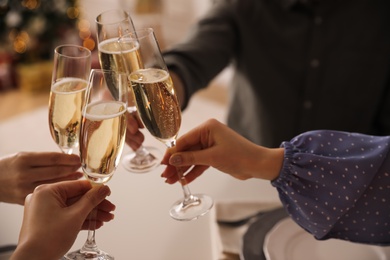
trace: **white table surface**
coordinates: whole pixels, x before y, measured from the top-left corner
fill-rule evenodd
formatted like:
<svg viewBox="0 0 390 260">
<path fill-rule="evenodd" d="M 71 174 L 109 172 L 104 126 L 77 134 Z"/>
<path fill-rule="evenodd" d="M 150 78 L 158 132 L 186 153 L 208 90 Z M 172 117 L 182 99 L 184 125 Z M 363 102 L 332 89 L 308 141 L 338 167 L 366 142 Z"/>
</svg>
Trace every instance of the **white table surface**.
<svg viewBox="0 0 390 260">
<path fill-rule="evenodd" d="M 115 256 L 116 259 L 159 260 L 217 260 L 219 255 L 218 238 L 213 230 L 214 217 L 212 212 L 195 221 L 187 222 L 174 221 L 168 214 L 168 209 L 173 202 L 183 195 L 179 185 L 167 185 L 161 177 L 162 166 L 147 174 L 134 174 L 128 172 L 120 165 L 114 176 L 108 184 L 112 190 L 112 194 L 109 198 L 117 207 L 115 213 L 115 219 L 96 232 L 96 240 L 99 247 Z M 50 137 L 47 119 L 47 108 L 43 107 L 33 111 L 0 123 L 0 156 L 21 151 L 60 151 Z M 210 169 L 189 186 L 193 193 L 205 193 L 213 197 L 215 201 L 222 200 L 245 200 L 278 201 L 276 190 L 272 187 L 268 181 L 255 180 L 239 181 L 214 169 Z M 189 107 L 184 111 L 181 132 L 183 133 L 212 117 L 224 122 L 226 110 L 225 106 L 206 98 L 196 96 L 191 102 Z M 0 245 L 16 244 L 22 218 L 23 206 L 0 203 Z M 80 249 L 86 238 L 86 231 L 81 231 L 71 250 Z M 146 145 L 158 146 L 164 152 L 165 146 L 146 133 Z M 126 146 L 124 153 L 131 151 Z"/>
</svg>

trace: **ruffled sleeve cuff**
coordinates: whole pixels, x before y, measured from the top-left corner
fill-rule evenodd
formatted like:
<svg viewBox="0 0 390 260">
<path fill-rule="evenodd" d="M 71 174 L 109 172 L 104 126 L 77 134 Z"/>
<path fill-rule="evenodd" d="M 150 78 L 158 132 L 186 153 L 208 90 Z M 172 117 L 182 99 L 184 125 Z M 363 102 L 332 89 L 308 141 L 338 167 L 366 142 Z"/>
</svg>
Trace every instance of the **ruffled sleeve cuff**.
<svg viewBox="0 0 390 260">
<path fill-rule="evenodd" d="M 365 192 L 386 158 L 389 148 L 389 137 L 377 137 L 359 134 L 324 130 L 325 131 L 311 131 L 300 135 L 288 142 L 284 142 L 281 146 L 285 148 L 285 160 L 279 177 L 270 183 L 278 190 L 281 201 L 291 217 L 302 227 L 319 239 L 324 239 L 338 220 L 349 211 L 353 209 L 355 204 Z"/>
</svg>

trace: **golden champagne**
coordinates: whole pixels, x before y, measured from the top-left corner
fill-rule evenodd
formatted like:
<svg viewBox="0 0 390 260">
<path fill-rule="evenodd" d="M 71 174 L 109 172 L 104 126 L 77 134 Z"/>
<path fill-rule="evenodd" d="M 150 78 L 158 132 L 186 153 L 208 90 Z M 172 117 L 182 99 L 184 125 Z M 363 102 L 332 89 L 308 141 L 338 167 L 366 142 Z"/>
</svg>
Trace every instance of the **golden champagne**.
<svg viewBox="0 0 390 260">
<path fill-rule="evenodd" d="M 107 70 L 111 70 L 126 73 L 126 72 L 130 73 L 141 68 L 142 64 L 139 55 L 138 51 L 139 47 L 138 43 L 134 41 L 130 41 L 123 43 L 118 43 L 118 39 L 110 39 L 104 41 L 100 43 L 98 47 L 99 53 L 99 59 L 102 69 Z"/>
<path fill-rule="evenodd" d="M 102 69 L 131 74 L 130 73 L 139 69 L 143 67 L 141 60 L 138 50 L 139 50 L 139 46 L 138 42 L 129 40 L 119 43 L 117 39 L 109 39 L 100 43 L 98 47 L 99 52 L 99 59 Z M 129 96 L 129 100 L 128 109 L 130 113 L 136 111 L 136 107 L 134 103 L 133 92 L 131 88 L 130 81 L 128 90 Z M 106 78 L 107 84 L 112 92 L 116 90 L 116 88 L 112 80 Z"/>
<path fill-rule="evenodd" d="M 67 153 L 71 153 L 73 149 L 78 147 L 79 141 L 79 135 L 81 119 L 81 113 L 85 98 L 85 92 L 88 82 L 78 78 L 64 78 L 52 85 L 49 102 L 49 122 L 50 132 L 55 142 L 56 142 L 63 152 Z"/>
<path fill-rule="evenodd" d="M 164 143 L 171 142 L 175 139 L 179 131 L 181 122 L 181 110 L 176 96 L 174 90 L 172 81 L 169 75 L 165 70 L 151 68 L 149 69 L 144 69 L 133 72 L 130 76 L 130 78 L 136 101 L 138 111 L 143 123 L 152 135 Z"/>
<path fill-rule="evenodd" d="M 83 122 L 80 137 L 80 154 L 82 166 L 87 179 L 96 183 L 105 183 L 111 178 L 118 165 L 125 141 L 126 125 L 126 119 L 125 115 L 126 109 L 126 104 L 116 101 L 112 101 L 110 102 L 98 102 L 87 105 L 85 115 L 83 118 Z"/>
</svg>

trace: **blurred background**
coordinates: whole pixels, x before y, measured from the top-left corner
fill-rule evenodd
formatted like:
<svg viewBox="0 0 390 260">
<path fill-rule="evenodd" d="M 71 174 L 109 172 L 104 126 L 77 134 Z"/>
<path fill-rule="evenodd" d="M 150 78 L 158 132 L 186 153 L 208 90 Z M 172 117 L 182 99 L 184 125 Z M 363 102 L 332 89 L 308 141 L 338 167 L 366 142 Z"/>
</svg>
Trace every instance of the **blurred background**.
<svg viewBox="0 0 390 260">
<path fill-rule="evenodd" d="M 183 39 L 190 27 L 208 8 L 213 0 L 108 0 L 24 0 L 20 1 L 0 0 L 0 120 L 31 107 L 47 102 L 51 79 L 53 50 L 58 44 L 71 43 L 82 45 L 88 48 L 93 52 L 97 66 L 95 18 L 101 12 L 116 8 L 123 8 L 129 12 L 136 28 L 149 26 L 154 28 L 162 49 L 167 48 Z M 19 99 L 17 108 L 14 104 L 15 99 Z"/>
</svg>

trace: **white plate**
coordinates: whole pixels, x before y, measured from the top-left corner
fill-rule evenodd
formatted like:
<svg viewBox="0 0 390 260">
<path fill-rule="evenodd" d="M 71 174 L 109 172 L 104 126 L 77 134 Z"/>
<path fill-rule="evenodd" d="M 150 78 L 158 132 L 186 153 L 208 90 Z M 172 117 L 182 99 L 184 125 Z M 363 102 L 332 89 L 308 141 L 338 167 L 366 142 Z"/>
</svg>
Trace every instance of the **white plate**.
<svg viewBox="0 0 390 260">
<path fill-rule="evenodd" d="M 310 234 L 297 225 L 292 219 L 288 218 L 282 220 L 277 224 L 274 227 L 266 236 L 264 244 L 264 253 L 267 259 L 268 260 L 330 260 L 385 260 L 390 259 L 390 247 L 383 247 L 356 243 L 335 239 L 321 241 L 317 240 Z"/>
</svg>

